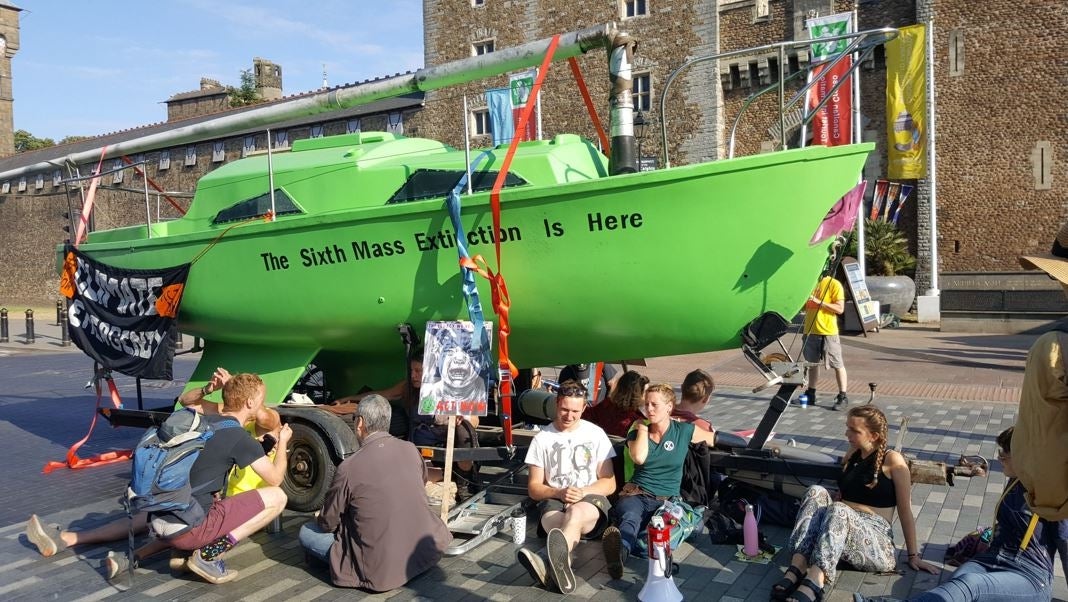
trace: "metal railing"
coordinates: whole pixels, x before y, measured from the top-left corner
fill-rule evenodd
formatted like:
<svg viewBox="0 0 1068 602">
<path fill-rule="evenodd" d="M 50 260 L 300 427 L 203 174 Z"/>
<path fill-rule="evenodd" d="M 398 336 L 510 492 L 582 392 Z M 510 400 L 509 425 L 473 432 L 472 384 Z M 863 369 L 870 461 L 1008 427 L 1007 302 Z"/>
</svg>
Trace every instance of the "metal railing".
<svg viewBox="0 0 1068 602">
<path fill-rule="evenodd" d="M 806 125 L 823 107 L 863 61 L 869 57 L 876 47 L 897 37 L 899 31 L 895 28 L 879 28 L 865 31 L 815 39 L 787 41 L 695 58 L 684 63 L 669 76 L 660 95 L 660 117 L 662 150 L 665 169 L 671 167 L 668 143 L 668 128 L 666 118 L 666 103 L 671 86 L 680 74 L 695 64 L 740 56 L 751 55 L 775 51 L 778 58 L 778 75 L 777 82 L 751 95 L 745 102 L 736 117 L 730 133 L 728 148 L 728 158 L 733 158 L 737 127 L 743 115 L 756 99 L 771 91 L 778 90 L 779 138 L 780 148 L 786 149 L 786 125 L 785 116 L 787 109 L 805 98 L 807 91 L 819 82 L 819 78 L 808 82 L 787 102 L 785 98 L 785 84 L 817 66 L 825 66 L 830 69 L 846 57 L 856 53 L 860 53 L 845 75 L 827 93 L 817 106 L 803 115 L 800 125 Z M 805 48 L 817 43 L 824 44 L 840 40 L 850 40 L 849 45 L 841 52 L 827 61 L 811 63 L 805 68 L 787 76 L 785 72 L 787 52 Z"/>
</svg>

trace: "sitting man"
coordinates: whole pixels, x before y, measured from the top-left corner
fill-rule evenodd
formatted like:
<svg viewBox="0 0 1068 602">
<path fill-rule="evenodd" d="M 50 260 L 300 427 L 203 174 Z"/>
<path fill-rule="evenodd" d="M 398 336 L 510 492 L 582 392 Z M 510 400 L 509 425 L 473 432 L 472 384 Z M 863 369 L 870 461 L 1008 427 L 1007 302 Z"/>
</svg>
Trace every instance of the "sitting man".
<svg viewBox="0 0 1068 602">
<path fill-rule="evenodd" d="M 340 464 L 317 520 L 304 525 L 299 533 L 300 542 L 312 556 L 329 564 L 332 582 L 337 586 L 361 588 L 375 592 L 385 592 L 401 586 L 438 563 L 452 538 L 448 528 L 428 507 L 424 490 L 426 475 L 424 462 L 415 446 L 387 434 L 391 418 L 391 406 L 383 396 L 371 395 L 362 399 L 356 413 L 355 428 L 361 447 Z"/>
<path fill-rule="evenodd" d="M 211 583 L 225 583 L 237 577 L 237 571 L 227 570 L 219 556 L 272 521 L 284 508 L 288 498 L 279 486 L 287 469 L 286 448 L 292 432 L 287 424 L 279 429 L 277 452 L 273 460 L 268 459 L 261 446 L 242 428 L 219 428 L 207 442 L 190 471 L 190 482 L 196 500 L 205 511 L 205 518 L 196 524 L 179 525 L 178 530 L 142 548 L 136 556 L 143 558 L 168 547 L 192 552 L 187 563 L 188 568 Z M 43 556 L 50 556 L 70 546 L 126 540 L 130 528 L 129 519 L 124 516 L 98 527 L 83 531 L 62 530 L 56 525 L 44 526 L 34 514 L 27 523 L 26 536 Z M 220 413 L 205 412 L 205 419 L 215 423 L 231 418 L 244 425 L 252 421 L 263 406 L 266 390 L 263 382 L 256 374 L 238 374 L 229 379 L 223 387 L 223 405 Z M 228 475 L 234 466 L 243 467 L 250 466 L 269 486 L 222 499 Z M 138 532 L 145 532 L 150 519 L 154 528 L 164 523 L 176 524 L 174 515 L 141 513 L 133 517 L 133 529 Z M 128 574 L 123 557 L 109 554 L 105 566 L 109 582 Z"/>
<path fill-rule="evenodd" d="M 682 397 L 670 416 L 674 419 L 695 424 L 698 427 L 710 432 L 715 430 L 711 423 L 698 415 L 707 405 L 714 388 L 714 382 L 711 376 L 703 370 L 697 369 L 687 374 L 682 384 L 681 389 Z"/>
<path fill-rule="evenodd" d="M 555 421 L 543 429 L 532 439 L 525 461 L 529 468 L 528 495 L 539 504 L 540 528 L 547 532 L 546 547 L 552 583 L 564 594 L 574 591 L 577 585 L 570 563 L 570 552 L 581 538 L 592 539 L 599 537 L 607 525 L 608 496 L 615 492 L 616 484 L 611 461 L 615 452 L 608 437 L 600 427 L 581 419 L 582 413 L 586 406 L 586 389 L 574 380 L 562 382 L 558 390 Z M 551 583 L 541 556 L 528 549 L 519 549 L 517 559 L 542 587 Z"/>
</svg>

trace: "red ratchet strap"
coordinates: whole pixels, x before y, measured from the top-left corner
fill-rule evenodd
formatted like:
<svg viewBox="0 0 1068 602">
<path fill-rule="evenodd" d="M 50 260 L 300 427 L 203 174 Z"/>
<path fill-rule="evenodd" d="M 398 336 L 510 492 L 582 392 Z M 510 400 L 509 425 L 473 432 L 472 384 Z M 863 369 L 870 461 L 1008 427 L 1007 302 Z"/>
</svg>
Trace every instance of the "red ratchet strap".
<svg viewBox="0 0 1068 602">
<path fill-rule="evenodd" d="M 600 121 L 587 88 L 585 84 L 576 58 L 570 57 L 568 62 L 586 106 L 588 112 L 595 127 L 603 149 L 607 152 L 610 147 L 606 134 Z"/>
<path fill-rule="evenodd" d="M 86 232 L 88 225 L 89 217 L 93 207 L 95 198 L 95 194 L 100 181 L 100 176 L 98 175 L 90 179 L 90 184 L 88 189 L 80 218 L 76 228 L 76 234 L 73 242 L 75 247 L 81 244 L 87 236 Z M 95 173 L 98 174 L 101 172 L 103 161 L 108 146 L 104 146 Z"/>
<path fill-rule="evenodd" d="M 595 373 L 593 379 L 592 389 L 591 390 L 593 403 L 596 403 L 599 396 L 599 392 L 601 384 L 601 376 L 603 372 L 604 364 L 603 362 L 597 362 L 594 367 Z"/>
<path fill-rule="evenodd" d="M 500 194 L 520 139 L 519 132 L 524 132 L 536 103 L 530 102 L 524 107 L 515 128 L 515 133 L 491 191 L 491 203 L 495 241 L 495 252 L 498 271 L 494 274 L 481 256 L 460 260 L 461 266 L 473 270 L 491 282 L 492 299 L 498 320 L 498 332 L 499 366 L 501 371 L 507 370 L 511 378 L 502 378 L 500 387 L 501 393 L 501 411 L 506 446 L 513 446 L 511 413 L 512 379 L 518 375 L 518 371 L 509 358 L 508 347 L 510 302 L 505 281 L 501 269 L 501 218 Z M 531 94 L 531 98 L 536 98 L 539 92 L 559 41 L 559 35 L 555 35 L 551 40 L 538 72 Z"/>
<path fill-rule="evenodd" d="M 136 173 L 144 177 L 149 185 L 166 199 L 170 205 L 176 209 L 181 215 L 185 215 L 186 211 L 180 206 L 158 185 L 154 181 L 148 177 L 146 172 L 140 168 L 140 166 L 134 165 L 133 167 Z M 133 161 L 124 155 L 121 160 L 128 165 L 132 165 Z"/>
<path fill-rule="evenodd" d="M 46 463 L 42 471 L 46 474 L 60 468 L 78 469 L 120 462 L 130 459 L 132 455 L 132 450 L 123 450 L 107 452 L 87 458 L 79 458 L 76 451 L 89 440 L 95 425 L 103 399 L 100 384 L 100 377 L 96 381 L 97 404 L 93 412 L 93 417 L 87 434 L 80 440 L 72 445 L 67 452 L 66 461 L 53 461 Z M 108 375 L 106 378 L 111 400 L 115 408 L 120 408 L 122 404 L 119 394 L 112 378 Z"/>
</svg>

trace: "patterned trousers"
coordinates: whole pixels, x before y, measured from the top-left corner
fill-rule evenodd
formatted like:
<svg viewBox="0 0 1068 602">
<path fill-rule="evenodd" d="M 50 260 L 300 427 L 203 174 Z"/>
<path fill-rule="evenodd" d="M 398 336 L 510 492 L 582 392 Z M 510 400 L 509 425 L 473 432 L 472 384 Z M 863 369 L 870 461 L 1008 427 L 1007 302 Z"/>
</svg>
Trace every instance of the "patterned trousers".
<svg viewBox="0 0 1068 602">
<path fill-rule="evenodd" d="M 858 511 L 841 502 L 834 502 L 826 489 L 817 485 L 809 488 L 803 500 L 790 540 L 792 552 L 805 556 L 810 566 L 817 566 L 823 571 L 828 582 L 833 582 L 836 576 L 836 566 L 841 559 L 858 570 L 869 572 L 889 571 L 896 569 L 896 554 L 891 527 L 885 519 L 877 515 Z"/>
</svg>

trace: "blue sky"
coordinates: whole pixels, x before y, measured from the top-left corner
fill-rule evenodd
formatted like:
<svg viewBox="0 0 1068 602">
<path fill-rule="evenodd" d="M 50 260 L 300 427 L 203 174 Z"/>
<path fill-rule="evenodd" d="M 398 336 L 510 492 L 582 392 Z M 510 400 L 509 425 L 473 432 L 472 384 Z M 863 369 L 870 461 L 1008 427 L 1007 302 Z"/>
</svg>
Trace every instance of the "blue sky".
<svg viewBox="0 0 1068 602">
<path fill-rule="evenodd" d="M 198 89 L 201 76 L 216 79 L 225 85 L 240 85 L 240 71 L 251 68 L 253 57 L 260 56 L 282 66 L 284 95 L 314 90 L 321 85 L 324 62 L 330 86 L 416 69 L 423 67 L 422 0 L 175 0 L 139 2 L 121 1 L 13 0 L 20 9 L 20 48 L 12 61 L 15 129 L 24 129 L 38 137 L 59 140 L 68 135 L 92 136 L 167 120 L 164 100 L 177 93 Z"/>
</svg>

